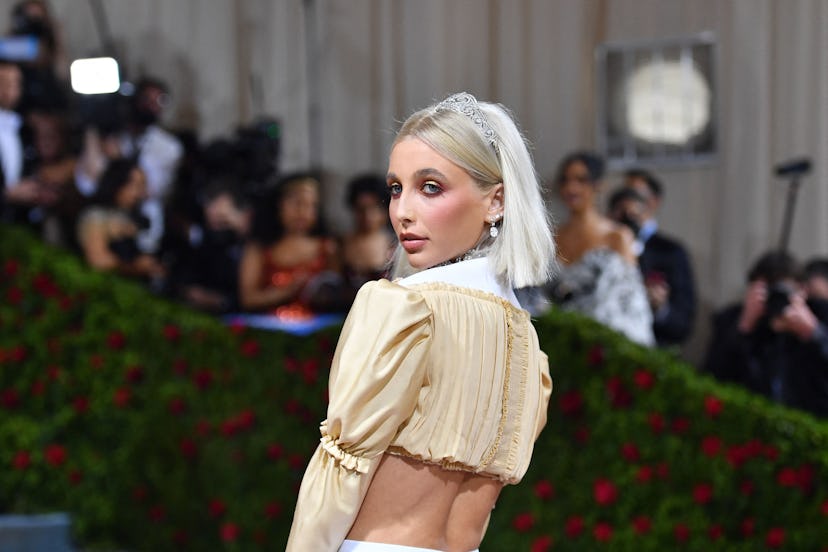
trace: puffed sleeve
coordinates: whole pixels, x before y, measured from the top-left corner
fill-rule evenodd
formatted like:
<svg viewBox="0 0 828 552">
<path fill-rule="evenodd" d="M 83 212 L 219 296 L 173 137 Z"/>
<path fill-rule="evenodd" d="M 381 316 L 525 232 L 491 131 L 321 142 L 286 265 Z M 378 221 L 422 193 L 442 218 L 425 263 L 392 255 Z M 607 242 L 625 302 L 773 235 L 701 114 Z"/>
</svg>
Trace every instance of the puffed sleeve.
<svg viewBox="0 0 828 552">
<path fill-rule="evenodd" d="M 414 410 L 424 382 L 431 332 L 431 312 L 420 294 L 383 280 L 365 284 L 358 294 L 343 327 L 333 361 L 329 379 L 329 403 L 326 420 L 321 423 L 321 442 L 310 461 L 301 485 L 287 547 L 287 552 L 337 552 L 354 521 L 383 453 Z"/>
</svg>

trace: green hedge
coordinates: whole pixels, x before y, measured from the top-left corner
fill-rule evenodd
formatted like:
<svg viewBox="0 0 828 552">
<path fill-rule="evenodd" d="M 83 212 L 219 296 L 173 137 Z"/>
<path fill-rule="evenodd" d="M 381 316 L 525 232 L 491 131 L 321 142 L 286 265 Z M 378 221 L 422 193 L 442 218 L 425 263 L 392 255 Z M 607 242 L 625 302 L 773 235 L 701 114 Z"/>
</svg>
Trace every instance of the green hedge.
<svg viewBox="0 0 828 552">
<path fill-rule="evenodd" d="M 279 550 L 284 546 L 300 476 L 318 437 L 316 426 L 324 415 L 327 370 L 338 333 L 336 328 L 304 338 L 223 326 L 213 319 L 152 297 L 137 285 L 86 270 L 74 256 L 46 247 L 19 229 L 0 228 L 0 513 L 71 512 L 75 539 L 86 549 L 171 550 Z M 574 315 L 554 312 L 536 322 L 543 347 L 548 353 L 555 387 L 547 427 L 538 442 L 530 471 L 521 485 L 505 489 L 492 518 L 483 550 L 820 550 L 828 548 L 828 426 L 803 414 L 788 411 L 736 389 L 720 386 L 664 353 L 638 347 L 593 322 Z"/>
</svg>

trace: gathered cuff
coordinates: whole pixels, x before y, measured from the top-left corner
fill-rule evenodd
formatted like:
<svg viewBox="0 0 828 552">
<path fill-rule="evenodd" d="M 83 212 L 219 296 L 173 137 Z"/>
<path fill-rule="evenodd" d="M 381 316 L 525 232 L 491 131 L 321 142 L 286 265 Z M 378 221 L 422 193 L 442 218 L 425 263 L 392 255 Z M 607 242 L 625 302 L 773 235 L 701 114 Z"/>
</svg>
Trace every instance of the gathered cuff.
<svg viewBox="0 0 828 552">
<path fill-rule="evenodd" d="M 324 450 L 345 468 L 363 474 L 369 473 L 370 468 L 370 460 L 366 458 L 349 453 L 343 450 L 336 442 L 335 438 L 327 433 L 327 424 L 324 420 L 320 426 L 320 430 L 322 437 L 320 440 L 321 446 Z"/>
</svg>

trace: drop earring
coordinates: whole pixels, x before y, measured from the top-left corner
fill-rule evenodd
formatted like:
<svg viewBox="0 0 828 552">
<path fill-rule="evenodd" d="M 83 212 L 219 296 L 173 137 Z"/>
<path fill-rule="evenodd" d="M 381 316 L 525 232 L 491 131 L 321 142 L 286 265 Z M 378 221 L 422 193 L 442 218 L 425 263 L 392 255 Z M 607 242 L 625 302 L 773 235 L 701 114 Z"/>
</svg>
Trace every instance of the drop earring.
<svg viewBox="0 0 828 552">
<path fill-rule="evenodd" d="M 490 223 L 490 227 L 489 232 L 491 238 L 496 238 L 499 234 L 499 230 L 495 223 L 499 220 L 501 215 L 497 213 L 492 219 Z"/>
</svg>

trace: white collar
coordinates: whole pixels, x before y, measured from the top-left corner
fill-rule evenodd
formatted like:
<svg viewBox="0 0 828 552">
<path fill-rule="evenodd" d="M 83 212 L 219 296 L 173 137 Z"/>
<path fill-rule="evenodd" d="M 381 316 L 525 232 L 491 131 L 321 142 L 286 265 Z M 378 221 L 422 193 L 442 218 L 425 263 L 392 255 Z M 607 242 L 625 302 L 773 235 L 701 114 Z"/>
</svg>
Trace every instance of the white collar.
<svg viewBox="0 0 828 552">
<path fill-rule="evenodd" d="M 522 308 L 513 290 L 499 282 L 492 270 L 487 257 L 478 258 L 423 270 L 399 280 L 396 283 L 404 287 L 409 287 L 420 284 L 439 282 L 486 292 L 502 298 L 508 301 L 518 308 Z"/>
</svg>

